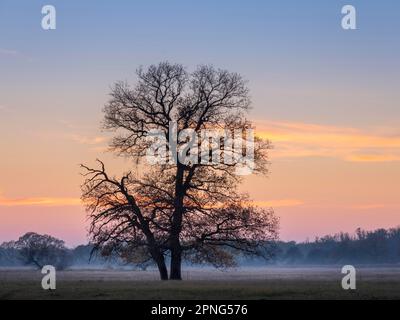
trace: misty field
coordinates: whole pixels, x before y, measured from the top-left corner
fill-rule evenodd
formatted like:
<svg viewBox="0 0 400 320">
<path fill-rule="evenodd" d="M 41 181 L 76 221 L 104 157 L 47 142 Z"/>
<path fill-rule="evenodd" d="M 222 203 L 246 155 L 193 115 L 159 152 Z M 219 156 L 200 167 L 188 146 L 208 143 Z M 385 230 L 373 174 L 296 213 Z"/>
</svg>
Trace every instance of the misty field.
<svg viewBox="0 0 400 320">
<path fill-rule="evenodd" d="M 183 273 L 184 281 L 170 281 L 160 282 L 156 271 L 89 270 L 73 270 L 57 272 L 57 288 L 53 291 L 46 291 L 41 288 L 42 275 L 39 271 L 24 269 L 0 269 L 0 299 L 179 299 L 317 299 L 400 299 L 400 267 L 370 268 L 357 268 L 357 291 L 346 291 L 341 288 L 341 282 L 342 276 L 340 267 L 316 267 L 276 268 L 248 268 L 226 271 L 190 268 Z"/>
</svg>

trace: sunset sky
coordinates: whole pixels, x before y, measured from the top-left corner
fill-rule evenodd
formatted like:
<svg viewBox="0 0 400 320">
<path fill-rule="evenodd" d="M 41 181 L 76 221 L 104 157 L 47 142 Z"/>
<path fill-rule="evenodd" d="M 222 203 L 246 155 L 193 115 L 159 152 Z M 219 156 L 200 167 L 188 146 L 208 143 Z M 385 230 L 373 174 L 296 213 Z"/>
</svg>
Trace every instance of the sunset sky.
<svg viewBox="0 0 400 320">
<path fill-rule="evenodd" d="M 190 71 L 200 64 L 209 64 L 242 74 L 249 82 L 253 109 L 249 116 L 256 124 L 256 134 L 272 140 L 274 147 L 270 155 L 271 164 L 269 177 L 248 177 L 243 187 L 260 206 L 273 207 L 281 220 L 281 239 L 300 241 L 339 231 L 353 232 L 358 226 L 367 229 L 400 226 L 400 2 L 396 0 L 371 1 L 349 0 L 213 1 L 154 0 L 138 1 L 31 1 L 0 0 L 0 242 L 14 239 L 29 231 L 49 234 L 65 239 L 70 247 L 87 241 L 86 216 L 80 201 L 80 163 L 94 164 L 95 158 L 101 158 L 114 173 L 136 168 L 127 160 L 119 159 L 105 151 L 110 134 L 101 130 L 102 109 L 112 84 L 120 79 L 135 83 L 135 70 L 141 65 L 146 66 L 166 60 L 184 64 Z M 41 7 L 50 3 L 57 8 L 57 30 L 45 31 L 41 28 Z M 357 8 L 357 30 L 344 31 L 341 27 L 341 7 L 350 3 Z"/>
</svg>

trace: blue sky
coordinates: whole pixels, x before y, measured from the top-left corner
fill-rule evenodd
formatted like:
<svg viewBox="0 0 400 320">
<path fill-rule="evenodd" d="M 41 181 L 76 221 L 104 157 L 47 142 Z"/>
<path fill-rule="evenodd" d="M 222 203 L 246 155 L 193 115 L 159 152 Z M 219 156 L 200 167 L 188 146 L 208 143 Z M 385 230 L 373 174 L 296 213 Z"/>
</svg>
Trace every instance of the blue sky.
<svg viewBox="0 0 400 320">
<path fill-rule="evenodd" d="M 376 92 L 378 96 L 393 92 L 399 86 L 400 22 L 398 15 L 400 4 L 396 1 L 350 1 L 357 8 L 358 31 L 343 31 L 340 25 L 341 7 L 349 1 L 177 1 L 50 1 L 57 9 L 58 27 L 56 31 L 44 32 L 40 27 L 42 5 L 51 3 L 42 1 L 17 1 L 1 0 L 0 5 L 0 49 L 19 52 L 15 57 L 0 55 L 0 82 L 4 103 L 8 102 L 7 94 L 14 81 L 18 81 L 21 89 L 36 90 L 58 91 L 61 85 L 77 87 L 85 86 L 85 90 L 101 91 L 107 90 L 109 84 L 118 79 L 130 79 L 138 66 L 165 60 L 175 61 L 193 67 L 201 63 L 211 63 L 217 66 L 240 72 L 251 81 L 255 105 L 255 113 L 260 116 L 298 120 L 325 121 L 332 123 L 345 123 L 372 124 L 376 121 L 392 121 L 378 113 L 370 106 L 359 106 L 354 108 L 323 106 L 319 100 L 302 97 L 294 97 L 299 102 L 298 106 L 277 103 L 276 99 L 264 96 L 265 89 L 278 90 L 283 86 L 290 96 L 298 90 L 324 90 L 329 87 L 337 99 L 346 99 L 348 91 Z M 399 116 L 398 108 L 389 103 L 379 107 Z M 363 121 L 358 120 L 356 115 L 363 111 Z"/>
</svg>

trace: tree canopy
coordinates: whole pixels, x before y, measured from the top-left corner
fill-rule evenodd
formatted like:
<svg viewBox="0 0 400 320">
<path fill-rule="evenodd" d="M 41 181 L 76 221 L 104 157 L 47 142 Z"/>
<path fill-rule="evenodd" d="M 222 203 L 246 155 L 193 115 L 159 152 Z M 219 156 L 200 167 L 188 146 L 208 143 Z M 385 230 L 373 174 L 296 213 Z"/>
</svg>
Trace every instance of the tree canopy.
<svg viewBox="0 0 400 320">
<path fill-rule="evenodd" d="M 235 265 L 235 257 L 233 252 L 268 257 L 268 250 L 264 250 L 266 242 L 277 239 L 278 221 L 272 210 L 254 206 L 247 195 L 239 192 L 238 188 L 243 179 L 237 170 L 247 166 L 255 174 L 267 174 L 269 142 L 256 137 L 251 142 L 245 137 L 246 130 L 255 129 L 245 116 L 250 108 L 249 90 L 241 75 L 209 66 L 200 66 L 190 74 L 182 65 L 165 62 L 137 71 L 138 81 L 133 88 L 125 82 L 118 82 L 112 87 L 109 100 L 104 109 L 104 128 L 116 133 L 110 144 L 111 150 L 117 154 L 143 164 L 140 172 L 129 171 L 119 178 L 108 173 L 104 163 L 98 159 L 98 169 L 83 165 L 85 180 L 82 186 L 82 197 L 89 213 L 91 242 L 106 254 L 119 251 L 123 256 L 132 257 L 132 252 L 140 252 L 140 263 L 150 260 L 156 261 L 162 279 L 168 279 L 166 256 L 170 259 L 170 279 L 181 279 L 181 269 L 182 259 L 211 264 L 220 267 Z M 239 132 L 245 143 L 237 150 L 231 149 L 231 139 L 224 139 L 215 144 L 208 144 L 196 154 L 194 146 L 187 146 L 187 141 L 178 139 L 185 131 L 200 139 L 202 131 L 223 129 L 225 133 Z M 151 145 L 150 139 L 153 131 L 160 132 L 168 145 L 165 161 L 152 164 L 143 163 Z M 244 147 L 251 143 L 252 163 L 243 162 Z M 220 152 L 218 160 L 234 151 L 232 161 L 215 161 L 214 152 Z M 181 161 L 177 155 L 183 147 L 184 154 L 192 156 L 190 161 Z"/>
</svg>

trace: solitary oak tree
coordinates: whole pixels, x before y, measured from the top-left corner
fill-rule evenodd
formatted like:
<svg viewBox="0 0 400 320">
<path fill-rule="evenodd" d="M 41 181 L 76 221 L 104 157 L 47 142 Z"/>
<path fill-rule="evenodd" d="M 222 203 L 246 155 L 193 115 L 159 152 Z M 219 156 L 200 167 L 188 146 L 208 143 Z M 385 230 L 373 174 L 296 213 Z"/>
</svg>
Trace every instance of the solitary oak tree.
<svg viewBox="0 0 400 320">
<path fill-rule="evenodd" d="M 105 255 L 118 254 L 128 261 L 142 264 L 152 260 L 158 267 L 161 279 L 181 280 L 181 266 L 183 259 L 191 262 L 212 264 L 217 267 L 234 266 L 238 254 L 268 258 L 270 254 L 269 243 L 277 238 L 278 221 L 271 209 L 258 208 L 252 204 L 247 195 L 239 192 L 238 188 L 243 178 L 236 172 L 240 162 L 223 162 L 181 161 L 177 159 L 154 164 L 147 164 L 143 161 L 150 146 L 149 137 L 154 130 L 162 133 L 167 141 L 189 128 L 197 135 L 201 130 L 221 128 L 232 132 L 243 131 L 253 127 L 245 116 L 250 107 L 249 91 L 245 82 L 240 75 L 208 66 L 201 66 L 190 74 L 182 65 L 165 62 L 137 71 L 138 81 L 133 88 L 125 82 L 118 82 L 111 89 L 111 97 L 104 109 L 104 127 L 116 133 L 110 144 L 111 150 L 121 156 L 128 157 L 140 164 L 141 172 L 128 172 L 118 178 L 108 173 L 103 162 L 98 159 L 99 167 L 93 168 L 83 165 L 85 180 L 82 186 L 82 198 L 86 205 L 91 223 L 89 232 L 93 245 Z M 267 174 L 267 153 L 270 146 L 268 142 L 255 137 L 253 174 Z M 166 262 L 170 259 L 170 271 L 169 278 Z M 177 123 L 172 133 L 170 122 Z M 224 143 L 220 143 L 219 149 L 224 151 Z"/>
</svg>

